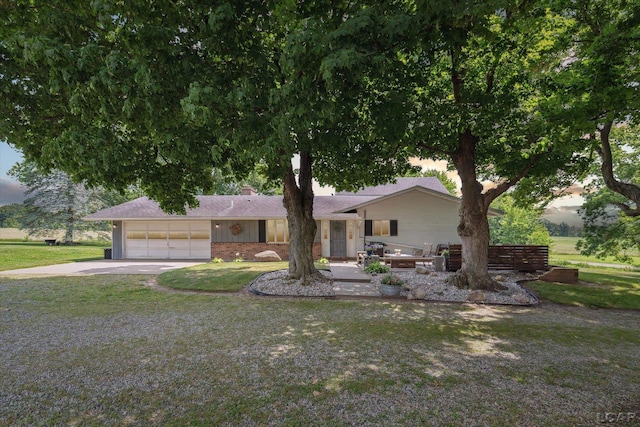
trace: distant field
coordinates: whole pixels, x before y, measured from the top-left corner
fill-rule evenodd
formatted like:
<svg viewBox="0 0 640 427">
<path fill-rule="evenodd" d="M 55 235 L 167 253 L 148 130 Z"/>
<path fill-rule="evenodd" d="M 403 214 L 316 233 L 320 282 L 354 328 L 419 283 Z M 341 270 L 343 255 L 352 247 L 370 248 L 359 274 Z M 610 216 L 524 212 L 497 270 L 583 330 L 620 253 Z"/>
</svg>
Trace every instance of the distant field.
<svg viewBox="0 0 640 427">
<path fill-rule="evenodd" d="M 597 258 L 593 256 L 582 256 L 576 248 L 579 237 L 552 237 L 552 244 L 550 248 L 550 261 L 553 263 L 573 261 L 578 262 L 584 262 L 628 265 L 615 260 L 611 256 L 604 259 Z M 632 254 L 633 264 L 629 266 L 640 266 L 640 254 L 636 253 Z"/>
<path fill-rule="evenodd" d="M 62 239 L 65 233 L 64 230 L 60 230 L 52 235 L 50 236 L 43 236 L 39 237 L 29 236 L 27 232 L 23 230 L 15 228 L 0 228 L 0 240 L 13 240 L 38 241 L 42 241 L 46 238 Z M 97 240 L 99 237 L 99 233 L 95 232 L 88 232 L 85 237 L 81 238 L 80 241 L 90 240 Z"/>
</svg>

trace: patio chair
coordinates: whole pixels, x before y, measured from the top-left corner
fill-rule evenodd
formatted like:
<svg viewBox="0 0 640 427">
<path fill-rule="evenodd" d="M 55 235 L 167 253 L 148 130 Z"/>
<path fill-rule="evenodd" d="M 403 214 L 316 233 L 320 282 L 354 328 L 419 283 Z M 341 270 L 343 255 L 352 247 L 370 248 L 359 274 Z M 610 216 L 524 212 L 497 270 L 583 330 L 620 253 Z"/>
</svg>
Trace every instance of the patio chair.
<svg viewBox="0 0 640 427">
<path fill-rule="evenodd" d="M 431 243 L 423 243 L 423 248 L 421 256 L 425 257 L 429 257 L 435 255 L 435 252 L 432 250 L 434 249 L 433 246 L 435 246 Z"/>
</svg>

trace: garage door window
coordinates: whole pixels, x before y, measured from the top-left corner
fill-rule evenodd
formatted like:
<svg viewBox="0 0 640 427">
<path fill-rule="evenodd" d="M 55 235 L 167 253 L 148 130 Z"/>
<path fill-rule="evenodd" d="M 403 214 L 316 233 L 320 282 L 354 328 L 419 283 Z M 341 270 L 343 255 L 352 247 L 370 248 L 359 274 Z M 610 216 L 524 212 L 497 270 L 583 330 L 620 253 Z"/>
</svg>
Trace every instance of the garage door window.
<svg viewBox="0 0 640 427">
<path fill-rule="evenodd" d="M 167 238 L 167 233 L 162 231 L 149 231 L 148 234 L 148 239 L 153 240 L 166 240 Z"/>
<path fill-rule="evenodd" d="M 187 231 L 170 231 L 169 234 L 169 239 L 182 240 L 186 240 L 190 237 L 189 236 Z"/>
<path fill-rule="evenodd" d="M 128 232 L 127 233 L 126 238 L 130 240 L 146 240 L 147 236 L 146 237 L 146 232 L 142 231 L 130 231 Z"/>
<path fill-rule="evenodd" d="M 191 239 L 194 240 L 209 240 L 210 238 L 209 233 L 204 231 L 192 231 L 191 234 Z"/>
</svg>

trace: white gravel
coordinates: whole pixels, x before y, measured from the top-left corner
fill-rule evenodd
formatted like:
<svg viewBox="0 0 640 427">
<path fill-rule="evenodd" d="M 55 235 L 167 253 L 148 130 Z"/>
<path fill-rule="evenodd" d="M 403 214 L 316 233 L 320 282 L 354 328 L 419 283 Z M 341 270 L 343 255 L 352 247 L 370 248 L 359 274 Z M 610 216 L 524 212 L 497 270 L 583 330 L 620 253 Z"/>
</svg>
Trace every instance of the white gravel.
<svg viewBox="0 0 640 427">
<path fill-rule="evenodd" d="M 421 300 L 455 302 L 469 302 L 493 304 L 524 305 L 537 304 L 537 299 L 520 286 L 518 282 L 525 280 L 530 280 L 536 277 L 532 275 L 512 272 L 489 272 L 493 278 L 509 288 L 501 292 L 472 291 L 458 288 L 447 283 L 447 278 L 453 273 L 443 272 L 431 272 L 427 274 L 421 274 L 412 269 L 411 271 L 393 272 L 392 274 L 401 278 L 405 284 L 400 295 L 412 300 Z M 335 292 L 331 282 L 331 272 L 323 272 L 328 280 L 302 284 L 298 281 L 288 279 L 286 270 L 263 274 L 250 285 L 252 290 L 264 295 L 281 296 L 334 297 Z M 376 275 L 371 277 L 371 283 L 378 289 L 383 275 Z"/>
<path fill-rule="evenodd" d="M 401 278 L 405 283 L 401 295 L 411 299 L 453 302 L 470 302 L 496 304 L 523 305 L 537 304 L 537 299 L 520 286 L 518 282 L 525 280 L 531 280 L 537 276 L 513 272 L 489 272 L 493 279 L 506 286 L 507 290 L 496 292 L 467 290 L 448 284 L 446 279 L 453 273 L 445 272 L 431 272 L 427 274 L 419 274 L 415 270 L 408 272 L 395 272 L 391 274 Z M 378 286 L 383 276 L 374 276 L 371 281 Z"/>
<path fill-rule="evenodd" d="M 308 284 L 302 284 L 300 280 L 293 280 L 289 278 L 286 269 L 262 274 L 259 278 L 255 280 L 251 286 L 252 290 L 264 295 L 283 296 L 329 297 L 335 296 L 330 272 L 320 271 L 327 279 L 323 281 L 315 281 Z"/>
</svg>

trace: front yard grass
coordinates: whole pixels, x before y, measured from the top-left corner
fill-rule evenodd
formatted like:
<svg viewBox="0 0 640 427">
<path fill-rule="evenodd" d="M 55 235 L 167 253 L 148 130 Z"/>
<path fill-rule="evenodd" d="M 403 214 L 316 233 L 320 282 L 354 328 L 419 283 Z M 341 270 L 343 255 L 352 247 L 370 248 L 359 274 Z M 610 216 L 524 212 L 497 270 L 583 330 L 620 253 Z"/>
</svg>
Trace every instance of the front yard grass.
<svg viewBox="0 0 640 427">
<path fill-rule="evenodd" d="M 89 242 L 84 242 L 78 245 L 69 245 L 51 246 L 47 245 L 42 241 L 18 242 L 12 241 L 0 241 L 0 271 L 42 266 L 73 262 L 93 260 L 104 258 L 104 249 L 110 247 L 110 242 L 99 243 Z"/>
<path fill-rule="evenodd" d="M 580 284 L 571 284 L 553 283 L 538 281 L 528 283 L 527 287 L 534 291 L 542 298 L 555 303 L 589 307 L 629 309 L 640 310 L 640 272 L 627 270 L 606 268 L 579 268 L 579 275 Z"/>
<path fill-rule="evenodd" d="M 231 262 L 217 263 L 209 262 L 209 263 L 198 265 L 191 267 L 174 270 L 163 273 L 158 277 L 158 284 L 176 289 L 227 292 L 237 292 L 261 274 L 267 272 L 288 268 L 288 262 Z"/>
<path fill-rule="evenodd" d="M 640 311 L 621 312 L 554 305 L 528 308 L 394 302 L 377 300 L 272 299 L 239 294 L 187 294 L 160 292 L 145 285 L 153 276 L 99 276 L 34 278 L 3 278 L 0 282 L 0 367 L 0 425 L 314 425 L 318 426 L 367 425 L 596 425 L 604 413 L 633 413 L 638 418 L 640 396 Z"/>
<path fill-rule="evenodd" d="M 288 261 L 280 262 L 229 262 L 217 263 L 211 262 L 190 267 L 165 272 L 158 277 L 158 284 L 176 289 L 221 292 L 237 292 L 260 275 L 264 273 L 288 268 Z M 321 269 L 326 268 L 326 265 L 316 263 L 316 268 Z"/>
</svg>

